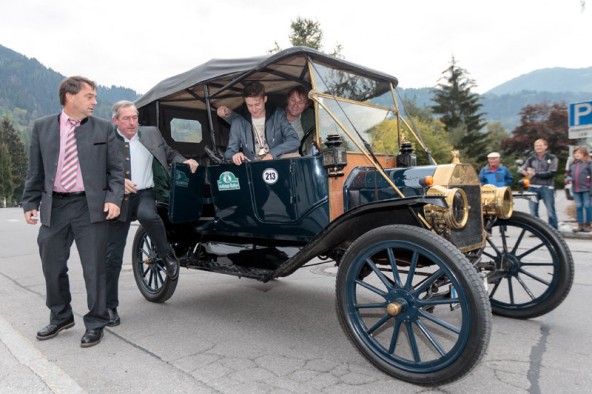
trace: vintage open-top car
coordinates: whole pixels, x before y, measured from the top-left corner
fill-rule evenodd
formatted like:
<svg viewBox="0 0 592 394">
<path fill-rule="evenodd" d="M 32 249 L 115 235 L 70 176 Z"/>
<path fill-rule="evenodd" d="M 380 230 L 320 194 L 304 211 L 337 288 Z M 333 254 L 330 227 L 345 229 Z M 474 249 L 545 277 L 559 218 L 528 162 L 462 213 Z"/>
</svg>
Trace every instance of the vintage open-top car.
<svg viewBox="0 0 592 394">
<path fill-rule="evenodd" d="M 419 136 L 402 116 L 396 78 L 304 47 L 294 47 L 269 56 L 230 60 L 216 59 L 159 83 L 137 101 L 141 124 L 158 126 L 167 142 L 184 156 L 196 159 L 202 164 L 194 174 L 182 163 L 172 167 L 169 201 L 158 202 L 169 240 L 184 267 L 267 281 L 290 275 L 310 262 L 331 261 L 338 267 L 336 281 L 336 311 L 344 331 L 361 354 L 385 373 L 416 384 L 435 385 L 453 381 L 468 373 L 486 353 L 491 331 L 491 312 L 522 319 L 543 315 L 558 306 L 568 294 L 573 280 L 573 260 L 561 236 L 541 220 L 513 210 L 513 191 L 489 185 L 481 186 L 473 166 L 458 162 L 417 166 L 412 144 L 425 148 Z M 231 126 L 216 115 L 216 109 L 223 105 L 241 113 L 243 87 L 252 80 L 264 83 L 269 101 L 282 108 L 288 89 L 301 84 L 309 89 L 316 124 L 302 138 L 298 156 L 237 164 L 223 160 Z M 172 296 L 178 283 L 167 278 L 165 265 L 158 259 L 150 239 L 140 225 L 133 242 L 133 270 L 140 291 L 148 301 L 163 302 Z"/>
</svg>

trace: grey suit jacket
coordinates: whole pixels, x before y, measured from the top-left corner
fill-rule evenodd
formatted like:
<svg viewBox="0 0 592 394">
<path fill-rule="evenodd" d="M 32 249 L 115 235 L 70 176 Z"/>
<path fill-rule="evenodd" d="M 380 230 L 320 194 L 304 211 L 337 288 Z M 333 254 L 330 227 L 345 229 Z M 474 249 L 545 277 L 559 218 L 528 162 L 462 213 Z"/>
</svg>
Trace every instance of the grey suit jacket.
<svg viewBox="0 0 592 394">
<path fill-rule="evenodd" d="M 153 172 L 155 187 L 155 193 L 158 199 L 164 199 L 168 201 L 168 193 L 170 178 L 170 172 L 172 163 L 176 162 L 181 163 L 188 160 L 168 145 L 157 127 L 147 126 L 141 126 L 138 131 L 139 140 L 142 144 L 154 157 L 153 164 Z M 120 157 L 124 163 L 125 177 L 131 180 L 131 161 L 129 145 L 117 132 L 115 127 L 113 129 L 117 140 Z M 131 220 L 127 217 L 128 203 L 128 198 L 125 196 L 121 205 L 121 214 L 118 220 L 122 221 Z"/>
<path fill-rule="evenodd" d="M 82 175 L 91 222 L 98 222 L 106 220 L 106 215 L 103 210 L 106 201 L 120 206 L 124 190 L 124 174 L 122 161 L 117 153 L 117 146 L 111 123 L 105 120 L 93 117 L 89 117 L 83 120 L 75 132 L 78 152 L 79 166 Z M 35 209 L 40 209 L 40 220 L 43 225 L 50 227 L 53 197 L 52 193 L 57 170 L 60 138 L 59 113 L 35 121 L 32 133 L 29 154 L 29 166 L 22 201 L 22 205 L 25 212 Z"/>
</svg>

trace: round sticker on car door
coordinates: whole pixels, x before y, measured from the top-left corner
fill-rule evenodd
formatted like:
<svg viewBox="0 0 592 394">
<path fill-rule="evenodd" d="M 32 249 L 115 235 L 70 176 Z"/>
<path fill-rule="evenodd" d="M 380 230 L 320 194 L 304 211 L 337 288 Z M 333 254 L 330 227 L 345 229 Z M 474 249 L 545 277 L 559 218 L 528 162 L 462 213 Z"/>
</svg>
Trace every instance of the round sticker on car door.
<svg viewBox="0 0 592 394">
<path fill-rule="evenodd" d="M 264 182 L 271 185 L 276 183 L 278 179 L 278 171 L 272 168 L 268 168 L 263 171 L 262 175 Z"/>
</svg>

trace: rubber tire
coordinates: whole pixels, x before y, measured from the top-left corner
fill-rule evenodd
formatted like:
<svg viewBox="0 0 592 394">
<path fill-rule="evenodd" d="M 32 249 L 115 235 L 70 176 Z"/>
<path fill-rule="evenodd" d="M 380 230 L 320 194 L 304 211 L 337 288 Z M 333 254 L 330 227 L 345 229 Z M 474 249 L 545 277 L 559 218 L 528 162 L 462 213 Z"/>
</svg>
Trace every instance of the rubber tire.
<svg viewBox="0 0 592 394">
<path fill-rule="evenodd" d="M 372 230 L 355 240 L 347 250 L 338 269 L 336 285 L 336 308 L 340 323 L 348 338 L 361 354 L 380 370 L 398 379 L 416 384 L 429 386 L 444 384 L 454 381 L 469 373 L 480 361 L 485 353 L 491 337 L 491 311 L 487 293 L 477 272 L 462 253 L 448 241 L 422 228 L 405 225 L 389 225 Z M 451 297 L 443 295 L 442 305 L 435 305 L 431 312 L 415 304 L 415 310 L 432 317 L 446 316 L 451 313 L 461 318 L 458 336 L 452 339 L 449 351 L 430 360 L 418 360 L 413 357 L 405 358 L 397 354 L 397 348 L 392 352 L 377 339 L 383 332 L 370 333 L 363 316 L 362 298 L 366 288 L 359 283 L 380 277 L 367 264 L 368 258 L 390 248 L 406 249 L 424 257 L 423 262 L 429 261 L 431 265 L 426 268 L 410 266 L 403 268 L 417 274 L 421 270 L 434 270 L 444 272 L 458 293 L 459 310 L 450 313 Z M 380 295 L 375 293 L 378 303 L 371 302 L 367 305 L 378 305 L 377 315 L 382 313 L 384 319 L 392 320 L 393 325 L 390 330 L 394 332 L 394 324 L 408 319 L 415 325 L 412 331 L 416 330 L 418 321 L 424 324 L 431 324 L 424 316 L 405 316 L 407 310 L 394 317 L 388 315 L 383 307 L 390 302 L 384 296 L 384 306 Z M 391 281 L 393 298 L 397 292 L 408 297 L 408 305 L 422 302 L 423 292 L 413 295 L 410 290 L 416 286 L 407 286 L 402 278 L 403 271 L 397 262 L 399 283 Z M 380 329 L 388 334 L 390 329 L 384 325 Z M 416 342 L 416 346 L 426 343 Z M 389 266 L 381 265 L 383 270 Z M 370 275 L 363 276 L 370 270 Z"/>
<path fill-rule="evenodd" d="M 504 279 L 512 278 L 515 285 L 520 285 L 516 278 L 519 275 L 528 286 L 528 281 L 532 280 L 529 276 L 521 275 L 518 270 L 527 270 L 528 266 L 524 264 L 516 253 L 519 249 L 515 249 L 528 235 L 533 234 L 540 240 L 540 249 L 546 248 L 552 260 L 552 273 L 545 273 L 544 278 L 551 277 L 549 286 L 537 296 L 525 303 L 509 302 L 503 302 L 498 298 L 500 289 L 495 287 L 495 283 L 490 285 L 489 293 L 493 313 L 501 316 L 522 319 L 534 318 L 548 313 L 557 307 L 565 300 L 571 289 L 574 277 L 574 265 L 573 258 L 568 246 L 558 231 L 545 222 L 527 213 L 515 211 L 510 219 L 497 221 L 491 228 L 491 233 L 496 234 L 501 232 L 500 226 L 504 226 L 505 230 L 509 227 L 518 227 L 523 237 L 513 235 L 509 238 L 500 238 L 497 243 L 490 238 L 483 254 L 497 261 L 504 255 L 511 258 L 515 265 L 511 272 L 506 273 Z M 530 273 L 534 272 L 532 267 Z M 495 282 L 499 283 L 502 279 Z"/>
<path fill-rule="evenodd" d="M 178 278 L 173 281 L 166 274 L 166 269 L 162 266 L 162 262 L 157 256 L 155 248 L 143 227 L 139 226 L 134 237 L 132 249 L 132 264 L 135 281 L 141 293 L 147 301 L 157 303 L 161 303 L 171 298 L 176 289 L 178 282 Z"/>
</svg>

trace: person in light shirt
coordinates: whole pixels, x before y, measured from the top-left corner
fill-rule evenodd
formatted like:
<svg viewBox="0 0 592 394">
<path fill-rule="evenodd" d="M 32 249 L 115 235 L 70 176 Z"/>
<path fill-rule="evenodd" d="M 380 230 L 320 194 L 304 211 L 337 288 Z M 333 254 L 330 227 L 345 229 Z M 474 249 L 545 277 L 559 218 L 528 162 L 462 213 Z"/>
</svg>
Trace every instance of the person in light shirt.
<svg viewBox="0 0 592 394">
<path fill-rule="evenodd" d="M 295 153 L 298 148 L 300 141 L 294 128 L 289 122 L 284 111 L 279 110 L 267 102 L 267 97 L 264 86 L 259 82 L 255 81 L 246 85 L 243 91 L 243 96 L 248 113 L 246 118 L 242 116 L 237 116 L 232 119 L 228 146 L 224 155 L 227 160 L 232 160 L 233 164 L 240 165 L 245 161 L 268 160 L 279 158 L 283 155 Z"/>
<path fill-rule="evenodd" d="M 138 110 L 132 102 L 123 100 L 114 104 L 112 108 L 112 121 L 115 126 L 116 139 L 118 143 L 118 151 L 125 167 L 125 192 L 119 218 L 109 223 L 109 239 L 107 247 L 107 308 L 109 316 L 109 327 L 121 324 L 117 308 L 119 304 L 118 293 L 118 283 L 126 241 L 132 219 L 137 218 L 154 244 L 158 257 L 165 262 L 167 276 L 172 280 L 178 279 L 179 263 L 167 239 L 164 224 L 157 212 L 156 199 L 168 199 L 168 184 L 170 180 L 170 166 L 175 162 L 187 164 L 192 172 L 196 171 L 198 164 L 194 159 L 187 159 L 166 144 L 159 130 L 155 127 L 139 127 Z"/>
<path fill-rule="evenodd" d="M 300 140 L 315 126 L 314 111 L 310 106 L 311 101 L 308 97 L 308 89 L 300 85 L 298 85 L 290 89 L 287 95 L 287 99 L 285 109 L 286 117 L 297 133 Z M 217 115 L 229 123 L 231 123 L 234 118 L 240 115 L 232 111 L 226 106 L 220 106 L 217 110 Z"/>
</svg>

